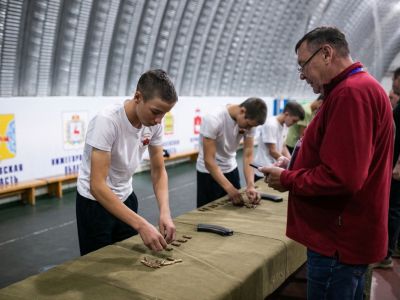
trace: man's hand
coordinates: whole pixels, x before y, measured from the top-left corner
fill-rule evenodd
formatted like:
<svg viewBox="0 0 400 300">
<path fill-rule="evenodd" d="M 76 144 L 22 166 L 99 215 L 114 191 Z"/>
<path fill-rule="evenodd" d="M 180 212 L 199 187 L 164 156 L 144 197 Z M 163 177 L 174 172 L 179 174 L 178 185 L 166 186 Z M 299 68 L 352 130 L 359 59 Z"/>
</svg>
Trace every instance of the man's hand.
<svg viewBox="0 0 400 300">
<path fill-rule="evenodd" d="M 170 243 L 175 240 L 176 236 L 176 229 L 171 217 L 169 213 L 164 213 L 166 214 L 160 214 L 159 225 L 160 230 L 161 234 L 165 239 L 167 243 Z"/>
<path fill-rule="evenodd" d="M 280 156 L 276 162 L 275 161 L 274 166 L 285 169 L 288 167 L 290 161 L 287 157 L 283 156 Z"/>
<path fill-rule="evenodd" d="M 235 205 L 239 205 L 237 206 L 243 205 L 244 202 L 242 197 L 239 191 L 234 186 L 230 186 L 232 187 L 228 189 L 227 192 L 229 198 L 232 202 Z"/>
<path fill-rule="evenodd" d="M 393 179 L 399 181 L 400 181 L 400 163 L 398 162 L 397 162 L 393 170 L 392 175 Z"/>
<path fill-rule="evenodd" d="M 250 203 L 255 204 L 259 204 L 259 203 L 261 199 L 260 194 L 256 191 L 254 187 L 247 187 L 246 190 L 246 194 L 250 202 Z"/>
<path fill-rule="evenodd" d="M 268 185 L 270 187 L 281 192 L 283 192 L 287 191 L 287 189 L 281 185 L 280 178 L 281 173 L 285 170 L 284 169 L 277 167 L 264 167 L 260 168 L 260 171 L 264 173 L 265 177 L 265 181 Z"/>
<path fill-rule="evenodd" d="M 150 249 L 156 251 L 161 251 L 168 246 L 167 245 L 167 244 L 163 237 L 157 229 L 152 225 L 146 221 L 144 220 L 137 230 L 141 237 L 145 245 Z"/>
</svg>

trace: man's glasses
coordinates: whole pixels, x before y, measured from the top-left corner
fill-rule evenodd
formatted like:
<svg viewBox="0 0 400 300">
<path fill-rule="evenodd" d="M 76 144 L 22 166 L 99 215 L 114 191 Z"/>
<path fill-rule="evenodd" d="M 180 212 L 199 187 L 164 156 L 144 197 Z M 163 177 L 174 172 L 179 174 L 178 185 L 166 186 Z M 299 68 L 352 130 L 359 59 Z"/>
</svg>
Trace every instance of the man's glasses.
<svg viewBox="0 0 400 300">
<path fill-rule="evenodd" d="M 322 47 L 321 47 L 317 50 L 297 69 L 300 74 L 303 74 L 305 66 L 309 63 L 316 54 L 321 50 L 322 50 Z"/>
</svg>

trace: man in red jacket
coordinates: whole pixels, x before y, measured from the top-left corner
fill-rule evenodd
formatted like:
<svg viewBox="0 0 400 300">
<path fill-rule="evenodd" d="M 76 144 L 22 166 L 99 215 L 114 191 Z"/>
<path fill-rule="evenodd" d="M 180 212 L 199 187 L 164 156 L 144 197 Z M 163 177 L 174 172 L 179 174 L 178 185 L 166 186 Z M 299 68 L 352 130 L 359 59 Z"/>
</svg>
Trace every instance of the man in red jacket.
<svg viewBox="0 0 400 300">
<path fill-rule="evenodd" d="M 322 92 L 325 97 L 323 104 L 306 130 L 303 138 L 298 144 L 287 169 L 279 167 L 268 167 L 260 168 L 266 176 L 266 182 L 272 187 L 282 192 L 289 191 L 287 230 L 287 236 L 307 246 L 308 288 L 308 299 L 363 299 L 364 274 L 369 264 L 382 260 L 386 256 L 388 235 L 387 231 L 389 190 L 391 177 L 393 149 L 393 125 L 391 109 L 386 93 L 378 82 L 366 72 L 361 63 L 352 61 L 344 34 L 336 28 L 328 27 L 319 27 L 306 34 L 297 44 L 295 48 L 298 59 L 300 79 L 306 80 L 316 93 Z"/>
</svg>

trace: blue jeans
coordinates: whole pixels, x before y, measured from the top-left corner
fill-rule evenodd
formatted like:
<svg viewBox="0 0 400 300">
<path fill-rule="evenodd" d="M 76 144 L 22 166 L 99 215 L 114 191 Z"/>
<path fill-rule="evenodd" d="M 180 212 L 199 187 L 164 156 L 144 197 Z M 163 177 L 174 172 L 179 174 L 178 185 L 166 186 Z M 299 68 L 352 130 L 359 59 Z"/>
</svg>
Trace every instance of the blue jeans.
<svg viewBox="0 0 400 300">
<path fill-rule="evenodd" d="M 307 300 L 323 300 L 321 299 L 338 300 L 361 300 L 363 299 L 364 283 L 365 283 L 364 276 L 369 265 L 352 265 L 340 263 L 337 257 L 329 257 L 321 255 L 309 249 L 308 248 L 307 253 Z"/>
</svg>

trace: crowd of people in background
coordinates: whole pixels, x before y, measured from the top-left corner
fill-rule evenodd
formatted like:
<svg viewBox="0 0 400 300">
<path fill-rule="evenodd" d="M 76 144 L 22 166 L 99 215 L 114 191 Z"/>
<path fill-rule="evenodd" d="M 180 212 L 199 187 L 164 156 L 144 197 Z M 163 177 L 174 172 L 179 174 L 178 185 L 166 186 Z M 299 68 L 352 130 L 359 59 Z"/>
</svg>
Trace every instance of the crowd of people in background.
<svg viewBox="0 0 400 300">
<path fill-rule="evenodd" d="M 272 188 L 282 192 L 289 192 L 288 205 L 287 236 L 307 247 L 308 299 L 363 299 L 364 277 L 369 265 L 375 263 L 376 268 L 393 266 L 392 257 L 399 257 L 398 245 L 400 226 L 400 108 L 399 104 L 400 86 L 400 68 L 395 72 L 389 97 L 382 87 L 367 71 L 361 63 L 353 61 L 345 35 L 335 27 L 318 27 L 301 38 L 295 46 L 299 68 L 299 78 L 307 82 L 319 98 L 302 106 L 296 102 L 288 102 L 282 112 L 276 116 L 267 118 L 267 105 L 258 97 L 249 98 L 239 105 L 228 105 L 217 109 L 209 115 L 204 116 L 200 131 L 200 148 L 197 163 L 197 206 L 199 207 L 225 195 L 236 205 L 242 205 L 244 196 L 253 204 L 259 203 L 260 197 L 255 188 L 255 180 L 264 180 Z M 152 250 L 160 251 L 175 239 L 175 227 L 171 217 L 168 195 L 168 179 L 163 160 L 161 120 L 178 100 L 173 84 L 163 70 L 151 70 L 141 75 L 133 98 L 120 105 L 107 108 L 101 112 L 90 122 L 84 151 L 84 158 L 79 173 L 76 203 L 79 241 L 82 255 L 139 233 L 145 245 Z M 138 201 L 132 188 L 132 177 L 147 148 L 150 155 L 152 181 L 160 212 L 159 230 L 137 214 Z M 243 140 L 243 171 L 246 183 L 245 193 L 241 193 L 236 153 Z M 254 138 L 258 140 L 257 154 L 253 158 Z M 255 174 L 250 166 L 253 162 L 260 165 Z M 260 126 L 260 135 L 255 137 L 256 126 Z"/>
<path fill-rule="evenodd" d="M 292 154 L 296 144 L 300 138 L 302 138 L 304 134 L 306 128 L 311 121 L 322 104 L 323 99 L 323 95 L 321 93 L 316 100 L 307 103 L 302 106 L 304 110 L 304 119 L 299 121 L 291 126 L 288 130 L 286 141 L 286 145 L 288 150 L 290 154 Z"/>
<path fill-rule="evenodd" d="M 250 202 L 256 204 L 261 200 L 255 189 L 253 173 L 250 164 L 253 160 L 253 155 L 255 128 L 260 125 L 264 124 L 267 116 L 267 108 L 264 100 L 257 98 L 249 98 L 239 105 L 229 105 L 221 107 L 203 118 L 200 132 L 199 153 L 196 166 L 197 172 L 197 208 L 226 195 L 228 195 L 232 202 L 237 205 L 243 204 L 243 197 L 239 190 L 240 186 L 239 172 L 237 166 L 236 153 L 243 139 L 243 171 L 247 186 L 246 187 L 245 193 Z"/>
<path fill-rule="evenodd" d="M 258 139 L 258 146 L 255 158 L 254 160 L 257 165 L 266 166 L 271 166 L 282 157 L 290 159 L 290 154 L 286 144 L 286 139 L 288 132 L 288 128 L 290 128 L 300 121 L 303 121 L 305 117 L 305 113 L 303 107 L 297 102 L 290 101 L 285 106 L 282 112 L 276 116 L 269 118 L 266 122 L 260 129 L 260 133 Z M 262 173 L 257 169 L 255 172 L 255 180 L 258 180 L 264 177 Z"/>
</svg>

